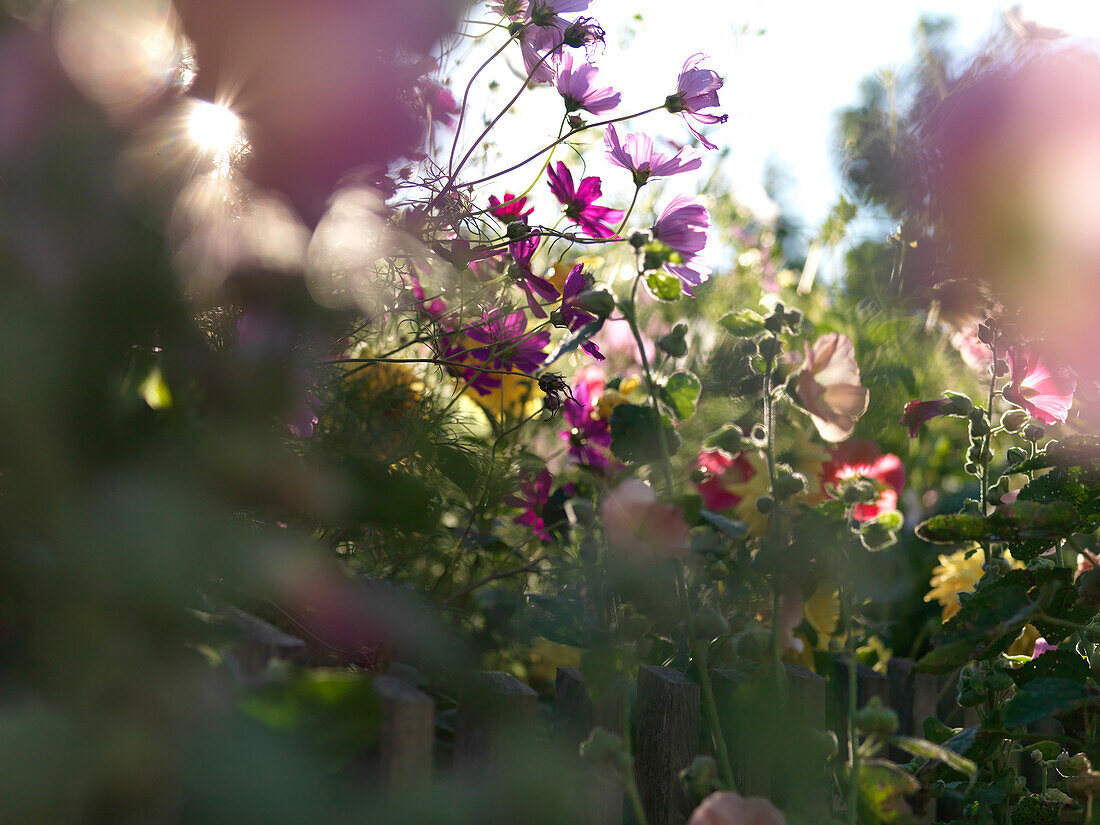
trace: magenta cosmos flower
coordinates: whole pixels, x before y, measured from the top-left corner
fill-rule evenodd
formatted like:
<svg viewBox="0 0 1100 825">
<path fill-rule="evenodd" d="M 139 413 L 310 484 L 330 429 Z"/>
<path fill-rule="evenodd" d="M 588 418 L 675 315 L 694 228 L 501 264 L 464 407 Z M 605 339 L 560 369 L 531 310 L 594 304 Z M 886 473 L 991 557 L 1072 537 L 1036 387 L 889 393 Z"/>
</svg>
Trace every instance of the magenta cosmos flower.
<svg viewBox="0 0 1100 825">
<path fill-rule="evenodd" d="M 1007 353 L 1010 370 L 1010 384 L 1003 389 L 1003 397 L 1008 401 L 1026 410 L 1031 416 L 1048 425 L 1066 421 L 1076 387 L 1076 380 L 1067 369 L 1058 365 L 1053 366 L 1031 346 L 1011 346 Z"/>
<path fill-rule="evenodd" d="M 549 471 L 544 469 L 533 480 L 525 473 L 519 480 L 519 495 L 506 495 L 503 500 L 506 504 L 522 509 L 522 513 L 514 518 L 513 522 L 531 527 L 541 539 L 549 540 L 543 513 L 544 509 L 550 498 L 553 482 L 553 478 Z M 575 492 L 572 484 L 567 484 L 561 489 L 570 498 Z"/>
<path fill-rule="evenodd" d="M 563 162 L 559 161 L 556 166 L 548 169 L 549 185 L 554 196 L 563 204 L 565 215 L 575 224 L 591 236 L 599 238 L 611 238 L 615 236 L 613 225 L 621 221 L 625 213 L 621 210 L 614 209 L 594 204 L 602 196 L 601 179 L 595 176 L 584 177 L 575 188 L 571 174 Z"/>
<path fill-rule="evenodd" d="M 506 371 L 516 370 L 529 374 L 536 372 L 546 357 L 544 349 L 550 341 L 550 333 L 546 331 L 530 335 L 526 334 L 527 320 L 525 313 L 519 310 L 510 313 L 497 309 L 483 315 L 483 323 L 468 330 L 469 338 L 486 346 L 471 351 L 472 356 L 495 369 Z"/>
<path fill-rule="evenodd" d="M 688 147 L 683 147 L 674 155 L 670 157 L 655 151 L 652 139 L 644 133 L 629 133 L 621 143 L 614 124 L 608 124 L 605 136 L 608 157 L 611 162 L 631 172 L 636 186 L 644 186 L 651 178 L 668 176 L 697 169 L 702 165 L 702 159 L 695 151 Z"/>
<path fill-rule="evenodd" d="M 611 436 L 608 422 L 597 416 L 599 396 L 604 390 L 603 380 L 580 380 L 574 385 L 572 396 L 563 403 L 563 415 L 570 428 L 560 433 L 561 438 L 567 442 L 569 455 L 577 464 L 601 471 L 606 470 L 610 463 L 606 450 L 611 446 Z"/>
<path fill-rule="evenodd" d="M 595 66 L 587 62 L 574 70 L 572 54 L 566 53 L 559 61 L 555 78 L 555 85 L 565 104 L 566 112 L 582 110 L 598 115 L 615 109 L 620 104 L 621 94 L 608 87 L 598 88 L 595 83 L 598 72 Z"/>
<path fill-rule="evenodd" d="M 570 332 L 576 332 L 596 320 L 596 316 L 577 306 L 579 296 L 592 288 L 589 277 L 585 274 L 583 265 L 579 264 L 573 268 L 567 277 L 563 285 L 561 305 L 559 312 L 562 322 Z M 589 339 L 580 345 L 587 352 L 599 361 L 605 360 L 596 343 Z"/>
<path fill-rule="evenodd" d="M 506 224 L 518 221 L 527 222 L 527 217 L 534 211 L 533 207 L 526 207 L 527 198 L 523 196 L 517 196 L 510 192 L 506 191 L 502 200 L 491 194 L 488 199 L 489 211 L 502 222 Z"/>
<path fill-rule="evenodd" d="M 543 277 L 534 274 L 532 260 L 541 240 L 537 233 L 533 232 L 526 237 L 510 244 L 509 250 L 515 265 L 510 272 L 516 283 L 524 292 L 530 309 L 536 317 L 544 318 L 548 315 L 539 304 L 535 293 L 546 301 L 555 300 L 558 296 L 558 290 Z"/>
<path fill-rule="evenodd" d="M 798 397 L 824 441 L 835 443 L 843 441 L 850 437 L 859 418 L 866 412 L 869 402 L 869 391 L 861 385 L 861 377 L 852 342 L 848 337 L 835 332 L 820 336 L 812 346 L 804 344 L 804 362 L 796 380 L 795 389 Z"/>
<path fill-rule="evenodd" d="M 678 78 L 676 93 L 667 97 L 664 106 L 669 112 L 681 115 L 692 134 L 706 147 L 713 150 L 716 146 L 704 137 L 693 125 L 691 120 L 704 124 L 725 123 L 729 116 L 700 112 L 699 110 L 720 105 L 717 91 L 722 88 L 724 81 L 714 70 L 701 68 L 700 64 L 708 58 L 701 53 L 696 53 L 687 59 Z"/>
<path fill-rule="evenodd" d="M 691 287 L 699 285 L 709 277 L 712 269 L 701 260 L 700 255 L 707 246 L 710 221 L 708 211 L 696 197 L 678 196 L 671 201 L 651 228 L 653 237 L 673 250 L 675 258 L 664 265 L 666 269 L 682 281 L 686 294 L 693 295 Z"/>
</svg>

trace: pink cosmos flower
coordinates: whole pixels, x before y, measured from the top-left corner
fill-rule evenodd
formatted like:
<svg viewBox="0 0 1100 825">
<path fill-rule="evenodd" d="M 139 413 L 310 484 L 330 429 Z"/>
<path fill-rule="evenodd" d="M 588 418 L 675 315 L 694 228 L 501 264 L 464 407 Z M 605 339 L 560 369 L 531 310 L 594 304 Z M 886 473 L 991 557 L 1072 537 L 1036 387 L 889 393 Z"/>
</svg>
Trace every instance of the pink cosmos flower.
<svg viewBox="0 0 1100 825">
<path fill-rule="evenodd" d="M 542 238 L 533 232 L 508 246 L 515 265 L 510 271 L 515 282 L 524 292 L 530 309 L 537 318 L 544 318 L 548 315 L 538 302 L 536 294 L 546 300 L 555 300 L 558 296 L 557 289 L 543 277 L 534 274 L 532 260 Z"/>
<path fill-rule="evenodd" d="M 692 124 L 689 118 L 703 124 L 725 123 L 728 119 L 728 115 L 719 115 L 699 112 L 699 110 L 720 105 L 717 91 L 724 85 L 724 81 L 714 70 L 701 68 L 700 65 L 707 57 L 698 52 L 687 59 L 678 78 L 676 93 L 667 97 L 664 105 L 669 112 L 682 115 L 689 130 L 706 147 L 713 150 L 718 147 L 703 136 Z"/>
<path fill-rule="evenodd" d="M 691 287 L 699 285 L 709 277 L 711 270 L 699 257 L 708 244 L 709 213 L 697 197 L 679 196 L 671 201 L 651 228 L 653 237 L 670 247 L 681 260 L 667 263 L 664 268 L 681 280 L 688 295 L 694 295 Z"/>
<path fill-rule="evenodd" d="M 599 397 L 605 389 L 602 375 L 578 375 L 571 398 L 566 399 L 563 405 L 563 415 L 570 428 L 561 432 L 559 436 L 569 444 L 568 453 L 577 464 L 603 471 L 611 464 L 605 450 L 612 444 L 609 423 L 596 415 Z"/>
<path fill-rule="evenodd" d="M 680 509 L 673 505 L 661 504 L 650 486 L 639 479 L 632 478 L 625 481 L 607 496 L 601 509 L 608 545 L 613 550 L 629 554 L 640 561 L 683 556 L 687 553 L 688 526 Z"/>
<path fill-rule="evenodd" d="M 506 224 L 518 221 L 526 222 L 527 217 L 534 211 L 534 207 L 525 208 L 527 200 L 523 195 L 518 197 L 510 192 L 506 191 L 502 200 L 491 194 L 488 199 L 490 207 L 489 211 L 502 222 Z"/>
<path fill-rule="evenodd" d="M 705 478 L 694 485 L 708 510 L 720 513 L 733 508 L 742 501 L 742 497 L 729 489 L 730 485 L 740 485 L 753 477 L 757 473 L 742 452 L 734 456 L 718 448 L 701 450 L 697 462 L 697 467 L 705 473 Z"/>
<path fill-rule="evenodd" d="M 819 337 L 811 348 L 808 343 L 804 345 L 804 362 L 796 380 L 796 394 L 810 416 L 820 436 L 826 441 L 837 443 L 850 437 L 859 418 L 866 412 L 869 402 L 869 392 L 861 383 L 861 376 L 855 357 L 854 346 L 848 337 L 835 332 Z"/>
<path fill-rule="evenodd" d="M 529 374 L 535 373 L 546 358 L 545 348 L 550 342 L 550 331 L 527 334 L 527 317 L 522 311 L 508 312 L 501 309 L 495 309 L 483 315 L 483 323 L 470 328 L 467 333 L 472 340 L 485 345 L 472 351 L 474 357 L 495 369 L 506 371 L 517 371 Z"/>
<path fill-rule="evenodd" d="M 579 295 L 592 288 L 589 277 L 584 273 L 584 265 L 577 264 L 571 271 L 564 282 L 559 313 L 562 322 L 570 332 L 575 332 L 596 320 L 596 316 L 575 305 Z M 581 348 L 600 361 L 606 360 L 594 341 L 588 340 L 581 344 Z"/>
<path fill-rule="evenodd" d="M 555 79 L 556 88 L 564 101 L 567 113 L 582 110 L 598 115 L 615 109 L 621 101 L 621 94 L 609 87 L 599 88 L 594 86 L 597 74 L 597 68 L 587 61 L 581 66 L 574 70 L 572 55 L 566 52 L 558 64 Z"/>
<path fill-rule="evenodd" d="M 595 176 L 584 177 L 575 188 L 571 174 L 563 162 L 559 161 L 556 166 L 548 169 L 549 185 L 553 194 L 564 206 L 565 215 L 575 224 L 591 236 L 599 238 L 611 238 L 615 236 L 613 225 L 621 221 L 625 213 L 621 210 L 614 209 L 594 204 L 602 195 L 601 179 Z"/>
<path fill-rule="evenodd" d="M 549 539 L 543 515 L 543 511 L 549 500 L 553 482 L 553 478 L 549 471 L 544 469 L 532 480 L 529 476 L 523 475 L 519 482 L 519 495 L 506 495 L 503 501 L 510 506 L 520 508 L 524 511 L 513 519 L 514 523 L 526 525 L 532 528 L 541 539 Z M 568 484 L 562 489 L 569 495 L 573 494 L 573 484 Z"/>
<path fill-rule="evenodd" d="M 916 438 L 922 425 L 930 419 L 947 415 L 952 407 L 952 400 L 946 397 L 927 401 L 912 400 L 905 405 L 900 422 L 907 427 L 911 438 Z"/>
<path fill-rule="evenodd" d="M 1066 421 L 1076 387 L 1076 380 L 1064 366 L 1052 365 L 1031 346 L 1011 346 L 1007 353 L 1010 370 L 1010 384 L 1003 389 L 1003 397 L 1008 401 L 1026 410 L 1029 414 L 1043 423 L 1049 425 Z"/>
<path fill-rule="evenodd" d="M 898 456 L 891 454 L 883 454 L 878 445 L 871 441 L 849 439 L 830 450 L 831 459 L 822 466 L 821 486 L 830 485 L 837 487 L 851 478 L 862 478 L 874 481 L 879 492 L 879 498 L 873 503 L 856 505 L 853 517 L 859 521 L 871 521 L 884 513 L 896 511 L 899 493 L 904 486 L 906 477 L 905 470 Z"/>
<path fill-rule="evenodd" d="M 515 20 L 519 19 L 525 16 L 528 10 L 528 0 L 498 0 L 490 5 L 490 11 Z"/>
<path fill-rule="evenodd" d="M 664 177 L 700 168 L 702 164 L 702 157 L 689 147 L 683 147 L 674 155 L 670 157 L 655 151 L 652 139 L 644 133 L 629 133 L 621 143 L 614 124 L 608 124 L 605 134 L 605 143 L 607 147 L 607 156 L 611 162 L 631 172 L 636 186 L 643 186 L 651 177 Z"/>
<path fill-rule="evenodd" d="M 686 825 L 786 825 L 786 821 L 782 813 L 769 801 L 762 797 L 743 797 L 732 791 L 717 791 L 706 797 L 694 811 Z"/>
</svg>

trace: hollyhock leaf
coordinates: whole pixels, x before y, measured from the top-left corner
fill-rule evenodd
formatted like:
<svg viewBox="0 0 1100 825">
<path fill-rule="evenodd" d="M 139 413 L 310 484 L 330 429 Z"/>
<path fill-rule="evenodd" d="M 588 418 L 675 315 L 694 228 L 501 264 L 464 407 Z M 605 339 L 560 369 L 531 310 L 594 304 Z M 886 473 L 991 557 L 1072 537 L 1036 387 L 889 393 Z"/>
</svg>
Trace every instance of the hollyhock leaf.
<svg viewBox="0 0 1100 825">
<path fill-rule="evenodd" d="M 1074 680 L 1058 678 L 1043 678 L 1032 681 L 1005 705 L 1003 723 L 1007 727 L 1017 727 L 1072 711 L 1096 701 L 1098 693 L 1087 684 Z"/>
<path fill-rule="evenodd" d="M 1018 687 L 1022 687 L 1036 679 L 1051 678 L 1084 682 L 1090 678 L 1090 669 L 1087 661 L 1079 654 L 1069 650 L 1055 649 L 1046 652 L 1016 668 L 1008 671 Z"/>
<path fill-rule="evenodd" d="M 650 273 L 646 278 L 646 285 L 651 295 L 659 300 L 670 302 L 678 300 L 682 292 L 682 283 L 678 278 L 662 270 Z"/>
<path fill-rule="evenodd" d="M 702 509 L 699 514 L 700 518 L 719 532 L 725 535 L 738 540 L 745 538 L 748 534 L 750 529 L 749 525 L 744 522 L 733 520 L 721 515 L 705 509 Z"/>
<path fill-rule="evenodd" d="M 917 793 L 921 785 L 912 775 L 893 763 L 885 760 L 869 759 L 861 762 L 858 771 L 859 805 L 863 820 L 884 825 L 916 825 L 917 820 L 903 797 Z"/>
<path fill-rule="evenodd" d="M 917 664 L 917 669 L 922 672 L 934 674 L 944 674 L 955 670 L 968 662 L 974 646 L 973 642 L 969 640 L 960 640 L 955 642 L 937 646 L 919 660 Z"/>
<path fill-rule="evenodd" d="M 747 308 L 736 312 L 729 313 L 719 319 L 718 324 L 728 331 L 733 336 L 743 338 L 753 337 L 765 331 L 765 319 L 757 313 Z"/>
<path fill-rule="evenodd" d="M 925 739 L 907 736 L 895 736 L 890 739 L 892 744 L 912 755 L 942 762 L 952 769 L 964 774 L 973 780 L 977 774 L 977 765 L 972 761 L 950 749 L 933 743 Z"/>
<path fill-rule="evenodd" d="M 677 372 L 670 377 L 660 391 L 660 397 L 670 408 L 677 419 L 682 421 L 693 416 L 701 390 L 701 383 L 699 378 L 690 372 Z"/>
<path fill-rule="evenodd" d="M 625 403 L 616 407 L 610 419 L 610 426 L 612 441 L 611 448 L 616 457 L 627 463 L 646 464 L 663 460 L 665 453 L 672 457 L 679 449 L 682 442 L 669 421 L 663 416 L 659 416 L 652 407 Z M 665 452 L 661 451 L 661 438 L 664 438 Z"/>
</svg>

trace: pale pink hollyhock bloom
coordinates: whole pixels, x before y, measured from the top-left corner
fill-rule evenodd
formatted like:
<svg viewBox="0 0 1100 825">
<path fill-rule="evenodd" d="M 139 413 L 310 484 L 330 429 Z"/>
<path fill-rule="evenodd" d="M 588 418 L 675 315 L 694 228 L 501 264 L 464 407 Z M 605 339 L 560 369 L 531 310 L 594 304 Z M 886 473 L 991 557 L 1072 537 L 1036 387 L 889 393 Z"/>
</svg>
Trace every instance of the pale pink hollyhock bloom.
<svg viewBox="0 0 1100 825">
<path fill-rule="evenodd" d="M 571 112 L 582 109 L 596 115 L 615 109 L 621 101 L 621 95 L 609 87 L 599 88 L 594 85 L 598 72 L 595 66 L 587 62 L 574 70 L 572 55 L 567 53 L 562 56 L 558 64 L 555 80 L 556 87 L 565 102 L 566 111 Z"/>
<path fill-rule="evenodd" d="M 796 380 L 795 390 L 799 399 L 810 416 L 821 437 L 828 442 L 838 443 L 850 437 L 859 418 L 866 412 L 869 402 L 869 391 L 861 385 L 860 370 L 855 359 L 854 346 L 848 337 L 835 332 L 819 337 L 812 347 L 808 344 L 804 345 L 805 360 Z"/>
<path fill-rule="evenodd" d="M 701 53 L 696 53 L 687 59 L 678 78 L 676 93 L 667 97 L 665 103 L 665 108 L 672 113 L 682 115 L 689 130 L 708 149 L 715 149 L 716 145 L 705 138 L 692 124 L 689 118 L 703 124 L 725 123 L 728 119 L 728 115 L 705 114 L 698 110 L 720 105 L 717 91 L 723 86 L 724 81 L 714 70 L 701 68 L 700 64 L 708 58 Z"/>
<path fill-rule="evenodd" d="M 781 638 L 784 651 L 793 651 L 801 653 L 805 646 L 803 639 L 795 636 L 794 631 L 803 619 L 803 600 L 800 588 L 796 587 L 790 587 L 780 595 L 778 620 L 781 633 Z"/>
<path fill-rule="evenodd" d="M 762 797 L 741 797 L 738 793 L 727 791 L 717 791 L 706 797 L 694 811 L 686 825 L 786 825 L 786 821 L 782 813 L 769 801 Z"/>
<path fill-rule="evenodd" d="M 681 261 L 666 263 L 665 268 L 682 281 L 686 294 L 693 295 L 691 287 L 698 285 L 709 278 L 712 269 L 700 259 L 709 241 L 708 230 L 711 224 L 709 214 L 699 199 L 686 196 L 677 196 L 665 207 L 657 221 L 651 228 L 653 237 L 670 247 L 680 256 Z"/>
<path fill-rule="evenodd" d="M 1076 380 L 1066 368 L 1057 365 L 1053 366 L 1031 346 L 1011 346 L 1007 353 L 1010 370 L 1010 384 L 1003 389 L 1003 397 L 1008 401 L 1026 410 L 1031 416 L 1048 425 L 1066 421 L 1076 387 Z"/>
<path fill-rule="evenodd" d="M 660 503 L 651 487 L 641 480 L 632 478 L 625 481 L 608 495 L 602 506 L 602 515 L 608 544 L 611 549 L 635 556 L 639 559 L 649 559 L 684 556 L 687 551 L 688 527 L 681 511 L 675 506 Z"/>
<path fill-rule="evenodd" d="M 621 142 L 613 124 L 608 124 L 605 134 L 605 142 L 607 149 L 607 156 L 612 163 L 632 172 L 635 184 L 639 187 L 647 183 L 650 178 L 667 176 L 700 168 L 703 160 L 691 147 L 683 147 L 674 155 L 670 157 L 655 150 L 652 139 L 644 133 L 629 133 Z"/>
<path fill-rule="evenodd" d="M 977 334 L 978 323 L 974 322 L 961 330 L 955 331 L 950 338 L 950 342 L 956 349 L 968 367 L 979 374 L 987 375 L 992 358 L 992 352 L 988 345 L 980 341 Z"/>
</svg>

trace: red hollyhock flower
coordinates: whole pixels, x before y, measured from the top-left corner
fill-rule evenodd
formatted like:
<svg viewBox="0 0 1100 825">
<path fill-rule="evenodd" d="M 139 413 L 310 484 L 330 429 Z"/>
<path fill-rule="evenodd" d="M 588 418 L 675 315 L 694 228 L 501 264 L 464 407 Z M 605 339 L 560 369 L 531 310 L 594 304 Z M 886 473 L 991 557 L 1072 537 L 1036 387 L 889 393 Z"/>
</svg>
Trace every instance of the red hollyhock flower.
<svg viewBox="0 0 1100 825">
<path fill-rule="evenodd" d="M 731 509 L 741 502 L 742 497 L 729 489 L 730 485 L 738 485 L 755 476 L 755 470 L 742 452 L 734 456 L 720 449 L 703 449 L 699 454 L 697 466 L 706 473 L 705 480 L 695 483 L 696 489 L 702 498 L 707 509 L 716 512 L 721 512 Z"/>
<path fill-rule="evenodd" d="M 830 450 L 831 459 L 823 465 L 821 480 L 823 488 L 827 485 L 838 487 L 847 480 L 861 477 L 875 482 L 880 494 L 878 500 L 870 504 L 856 505 L 854 516 L 858 521 L 870 521 L 885 513 L 897 510 L 898 496 L 905 483 L 905 470 L 898 456 L 891 454 L 883 454 L 876 443 L 863 440 L 847 440 Z"/>
</svg>

